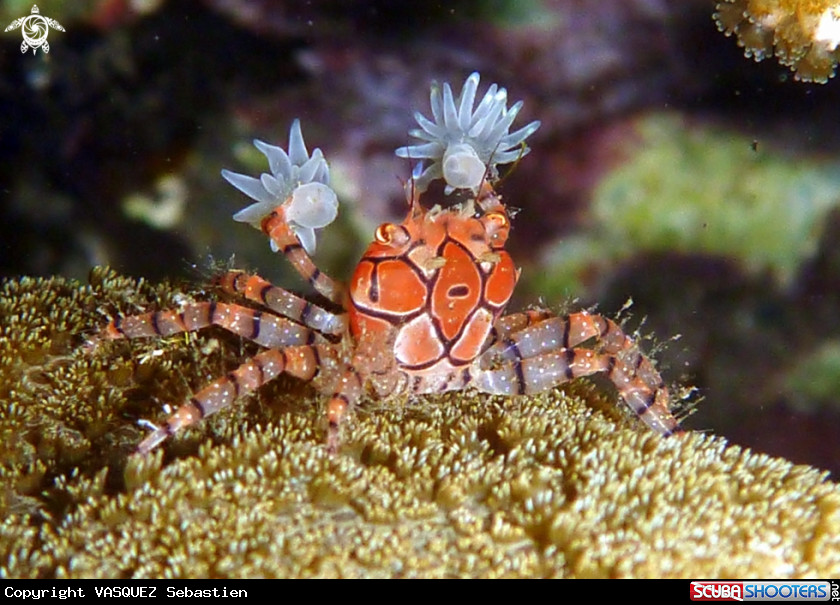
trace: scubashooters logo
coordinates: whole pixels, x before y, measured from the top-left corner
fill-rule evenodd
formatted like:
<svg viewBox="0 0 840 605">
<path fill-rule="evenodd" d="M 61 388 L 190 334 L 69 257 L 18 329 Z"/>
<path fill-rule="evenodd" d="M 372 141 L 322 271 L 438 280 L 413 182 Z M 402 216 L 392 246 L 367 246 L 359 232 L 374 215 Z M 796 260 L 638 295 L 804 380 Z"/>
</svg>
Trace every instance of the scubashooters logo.
<svg viewBox="0 0 840 605">
<path fill-rule="evenodd" d="M 691 582 L 691 591 L 690 596 L 691 600 L 702 601 L 714 600 L 717 601 L 743 601 L 743 593 L 744 595 L 743 583 L 737 582 L 695 582 Z"/>
<path fill-rule="evenodd" d="M 21 52 L 24 53 L 31 47 L 35 55 L 38 48 L 42 48 L 45 54 L 49 52 L 49 46 L 47 39 L 50 27 L 63 32 L 66 30 L 55 20 L 40 15 L 37 5 L 33 5 L 30 16 L 20 18 L 12 22 L 5 30 L 7 32 L 18 28 L 22 28 L 23 42 L 21 46 Z"/>
<path fill-rule="evenodd" d="M 690 587 L 690 600 L 695 601 L 829 601 L 832 597 L 832 585 L 827 581 L 692 581 Z"/>
</svg>

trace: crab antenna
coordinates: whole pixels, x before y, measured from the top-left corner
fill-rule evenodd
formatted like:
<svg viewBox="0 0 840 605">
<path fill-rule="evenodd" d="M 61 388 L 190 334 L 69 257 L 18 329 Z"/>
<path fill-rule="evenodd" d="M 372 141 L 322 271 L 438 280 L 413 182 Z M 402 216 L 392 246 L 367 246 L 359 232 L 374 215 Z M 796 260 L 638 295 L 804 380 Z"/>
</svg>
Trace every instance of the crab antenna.
<svg viewBox="0 0 840 605">
<path fill-rule="evenodd" d="M 419 193 L 417 183 L 417 179 L 423 174 L 423 163 L 421 160 L 413 167 L 411 176 L 405 186 L 406 198 L 411 212 L 415 212 L 417 210 Z"/>
<path fill-rule="evenodd" d="M 522 159 L 526 154 L 529 150 L 523 140 L 520 144 L 520 152 L 517 158 L 513 162 L 509 168 L 505 171 L 504 175 L 495 180 L 495 185 L 498 186 L 506 180 L 509 176 L 515 172 L 519 165 Z M 487 175 L 489 178 L 489 171 L 490 167 L 488 165 L 488 171 Z"/>
</svg>

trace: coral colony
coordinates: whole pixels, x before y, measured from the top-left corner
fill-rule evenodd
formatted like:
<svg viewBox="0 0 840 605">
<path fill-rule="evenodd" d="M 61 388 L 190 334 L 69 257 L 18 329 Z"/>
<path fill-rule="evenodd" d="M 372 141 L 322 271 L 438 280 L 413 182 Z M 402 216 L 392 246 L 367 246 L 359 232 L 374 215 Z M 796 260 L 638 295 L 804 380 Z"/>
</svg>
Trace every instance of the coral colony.
<svg viewBox="0 0 840 605">
<path fill-rule="evenodd" d="M 714 17 L 720 30 L 729 35 L 735 35 L 746 56 L 759 61 L 775 54 L 780 62 L 794 70 L 796 79 L 824 83 L 834 75 L 834 70 L 840 56 L 837 48 L 840 43 L 840 3 L 836 0 L 727 0 L 718 3 Z"/>
</svg>

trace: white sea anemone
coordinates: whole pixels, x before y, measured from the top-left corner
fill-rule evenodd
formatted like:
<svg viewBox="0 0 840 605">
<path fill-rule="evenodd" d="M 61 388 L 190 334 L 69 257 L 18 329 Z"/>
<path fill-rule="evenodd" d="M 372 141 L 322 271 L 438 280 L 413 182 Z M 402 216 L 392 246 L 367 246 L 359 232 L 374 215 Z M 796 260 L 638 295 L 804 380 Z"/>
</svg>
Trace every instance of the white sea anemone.
<svg viewBox="0 0 840 605">
<path fill-rule="evenodd" d="M 430 96 L 433 122 L 417 111 L 414 116 L 421 128 L 410 131 L 410 135 L 426 142 L 397 149 L 396 154 L 400 157 L 415 159 L 429 159 L 431 162 L 414 184 L 422 192 L 433 179 L 443 177 L 447 184 L 447 193 L 462 188 L 476 190 L 487 173 L 492 179 L 497 165 L 513 162 L 530 150 L 522 143 L 541 125 L 537 120 L 512 133 L 508 131 L 523 105 L 521 100 L 507 110 L 507 90 L 492 84 L 473 112 L 480 75 L 475 71 L 467 79 L 456 102 L 449 84 L 444 82 L 443 89 L 433 84 Z"/>
<path fill-rule="evenodd" d="M 249 223 L 260 230 L 262 220 L 278 206 L 283 204 L 287 221 L 307 253 L 314 254 L 316 247 L 315 229 L 322 228 L 334 221 L 337 215 L 338 201 L 336 194 L 329 186 L 329 167 L 320 149 L 316 149 L 309 155 L 302 137 L 300 122 L 297 118 L 293 123 L 290 132 L 288 154 L 281 148 L 255 139 L 254 144 L 268 159 L 271 174 L 262 173 L 259 179 L 227 170 L 222 170 L 221 174 L 229 183 L 258 202 L 236 213 L 233 217 L 236 221 Z M 277 251 L 276 242 L 270 241 L 272 250 Z"/>
</svg>

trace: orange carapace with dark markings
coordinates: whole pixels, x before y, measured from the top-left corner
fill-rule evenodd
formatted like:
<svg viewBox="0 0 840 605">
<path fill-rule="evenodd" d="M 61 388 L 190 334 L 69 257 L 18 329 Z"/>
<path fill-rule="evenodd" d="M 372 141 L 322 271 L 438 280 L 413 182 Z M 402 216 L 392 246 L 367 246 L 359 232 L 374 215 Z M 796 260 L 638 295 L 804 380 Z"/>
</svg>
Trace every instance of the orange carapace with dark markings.
<svg viewBox="0 0 840 605">
<path fill-rule="evenodd" d="M 370 245 L 357 267 L 350 284 L 350 333 L 358 341 L 367 333 L 383 335 L 395 330 L 393 355 L 399 367 L 418 375 L 433 375 L 468 364 L 478 357 L 485 345 L 495 322 L 502 314 L 512 294 L 518 278 L 518 271 L 504 247 L 509 231 L 509 221 L 503 207 L 499 205 L 477 216 L 473 203 L 454 211 L 425 211 L 417 204 L 412 209 L 413 215 L 401 225 L 385 224 L 377 229 L 374 242 Z"/>
</svg>

